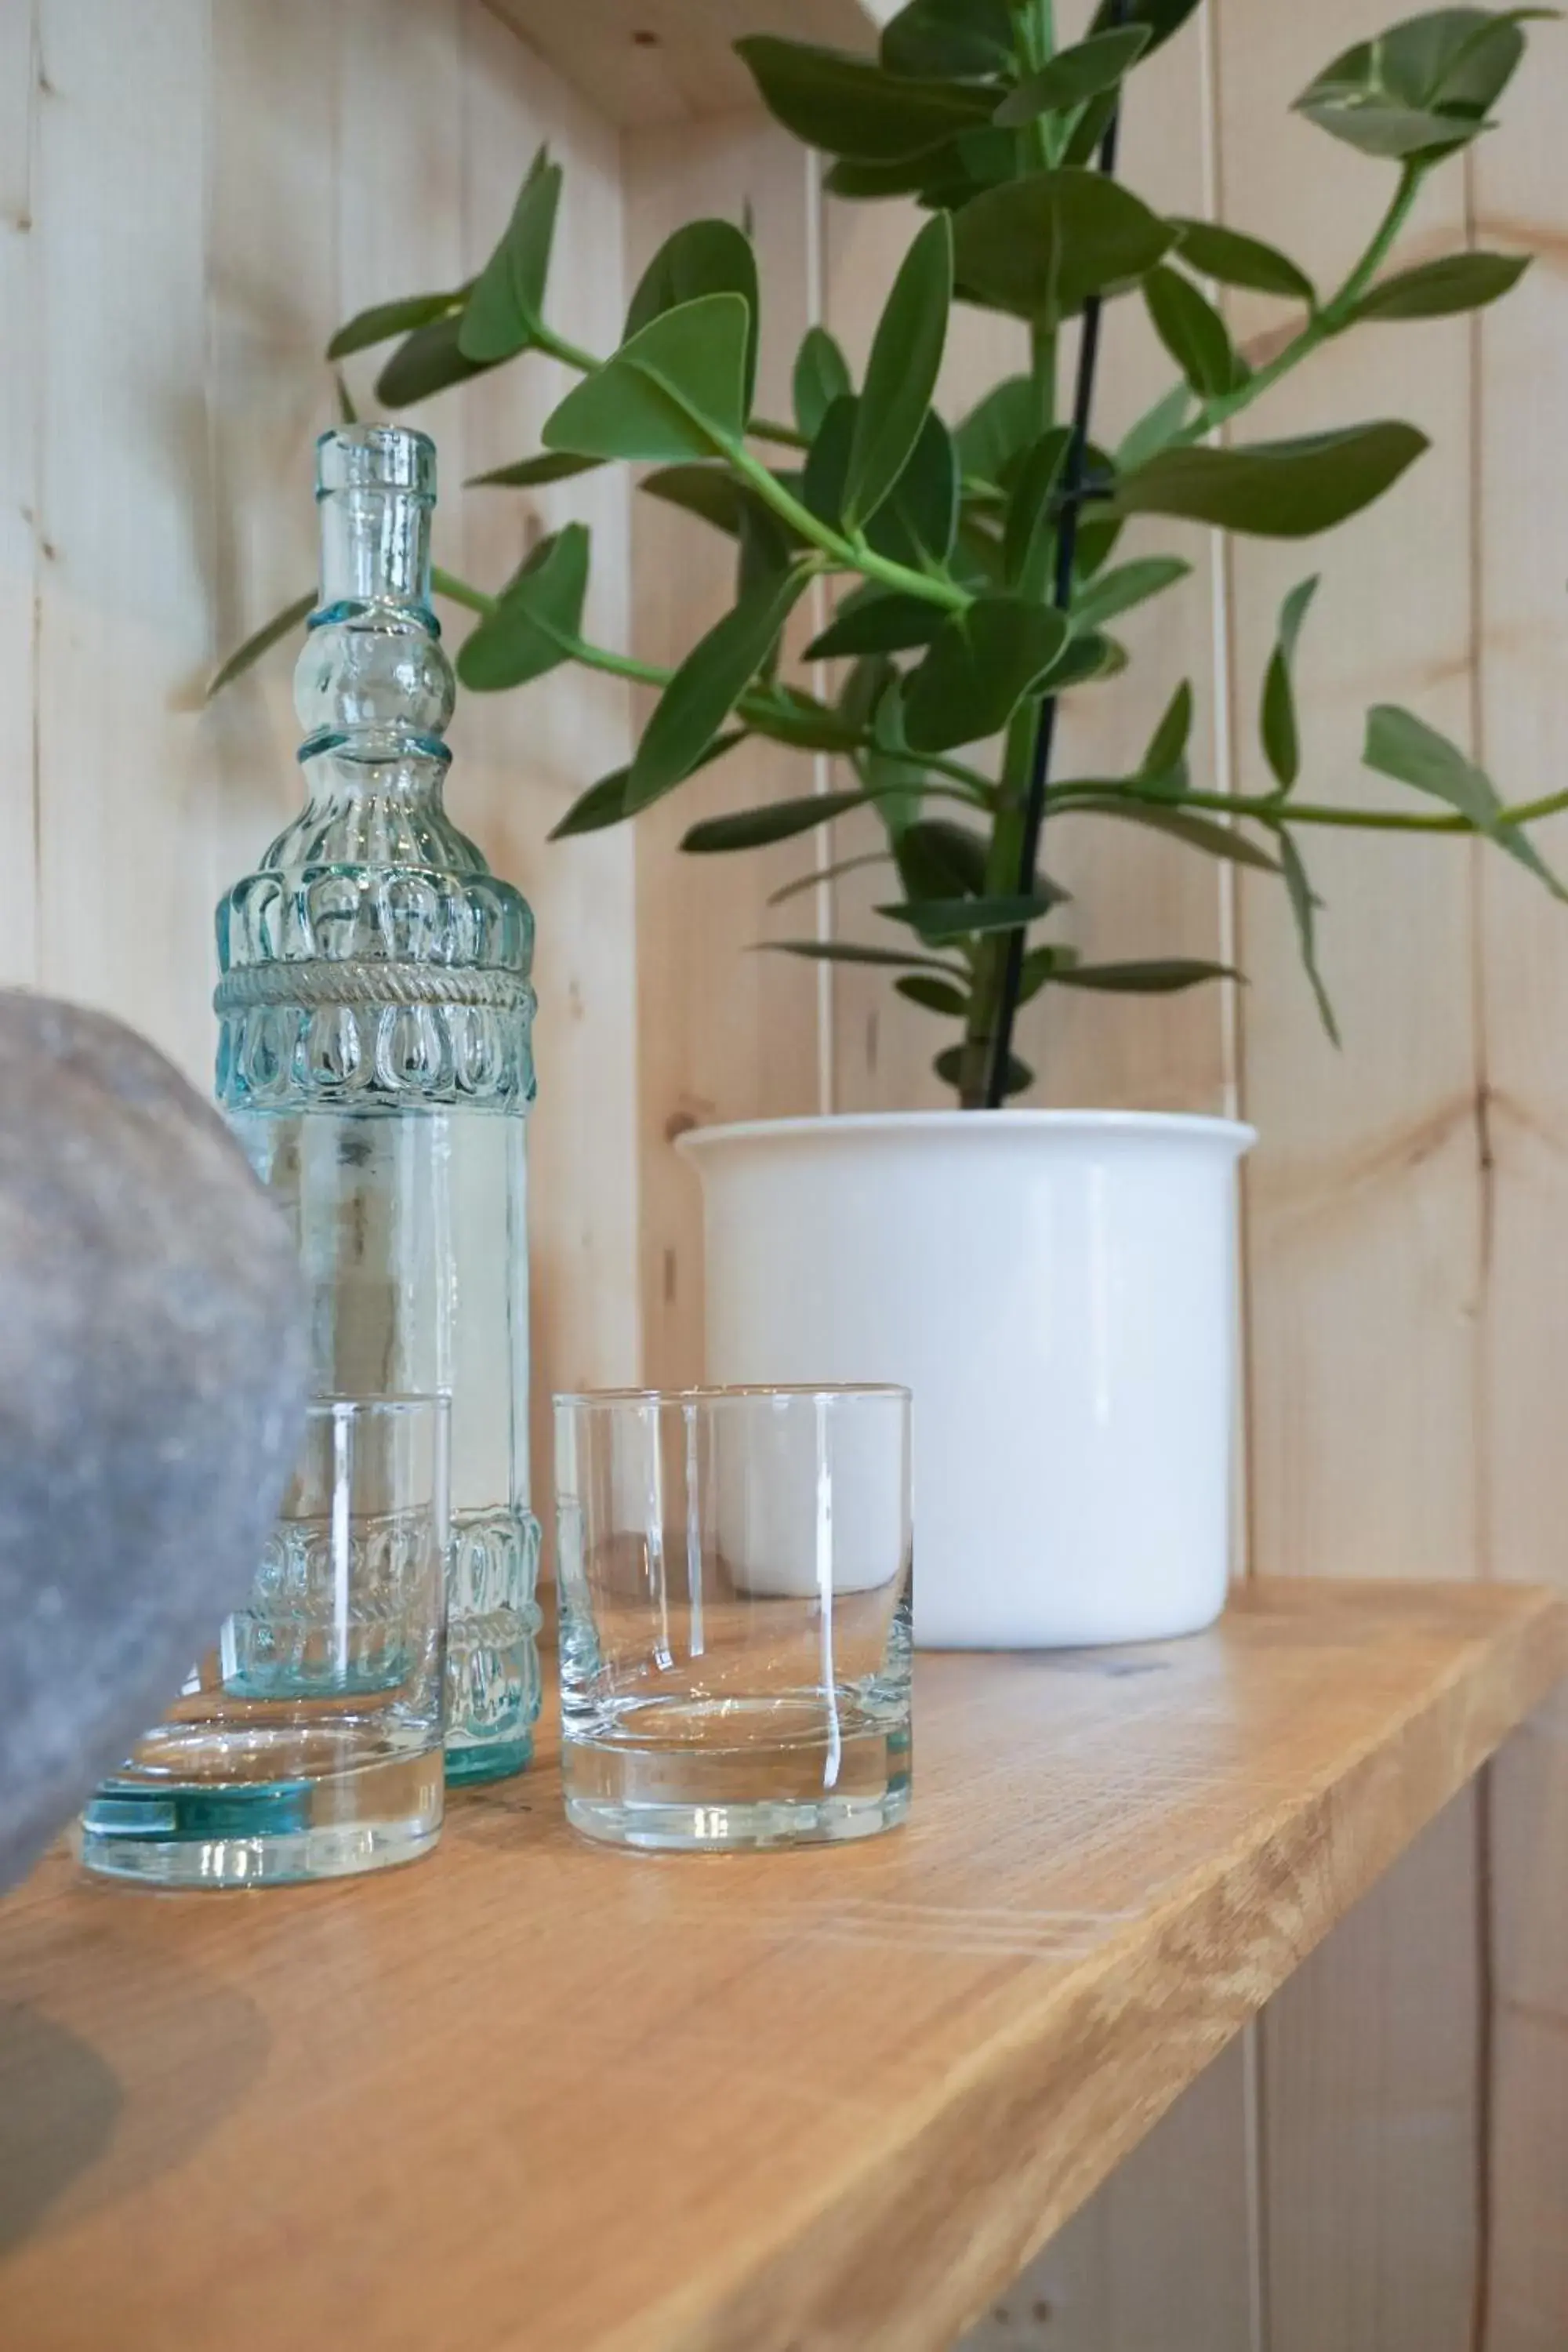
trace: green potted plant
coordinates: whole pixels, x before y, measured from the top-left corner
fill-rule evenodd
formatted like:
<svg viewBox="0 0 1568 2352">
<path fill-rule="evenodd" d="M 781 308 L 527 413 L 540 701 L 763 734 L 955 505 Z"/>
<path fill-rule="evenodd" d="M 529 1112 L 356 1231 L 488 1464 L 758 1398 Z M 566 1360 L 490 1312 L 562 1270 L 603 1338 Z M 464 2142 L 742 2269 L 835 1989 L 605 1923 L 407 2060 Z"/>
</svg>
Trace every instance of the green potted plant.
<svg viewBox="0 0 1568 2352">
<path fill-rule="evenodd" d="M 1315 826 L 1350 822 L 1484 835 L 1561 895 L 1525 829 L 1568 795 L 1510 807 L 1461 750 L 1394 705 L 1368 714 L 1365 761 L 1437 805 L 1385 818 L 1305 797 L 1292 662 L 1318 583 L 1307 575 L 1285 601 L 1259 705 L 1269 792 L 1230 798 L 1190 767 L 1193 690 L 1180 686 L 1132 773 L 1077 779 L 1056 772 L 1058 700 L 1068 688 L 1111 694 L 1128 660 L 1114 625 L 1184 575 L 1179 557 L 1119 552 L 1128 518 L 1163 515 L 1284 540 L 1331 530 L 1389 491 L 1426 446 L 1408 423 L 1358 420 L 1302 440 L 1258 438 L 1250 414 L 1312 352 L 1366 325 L 1468 311 L 1508 292 L 1526 261 L 1477 251 L 1391 270 L 1389 254 L 1426 179 L 1485 131 L 1542 9 L 1441 8 L 1335 58 L 1296 102 L 1328 136 L 1386 165 L 1387 197 L 1344 281 L 1321 290 L 1293 258 L 1233 226 L 1162 216 L 1115 173 L 1123 84 L 1193 15 L 1197 0 L 1103 0 L 1083 41 L 1058 45 L 1051 0 L 910 0 L 864 58 L 761 37 L 739 44 L 764 105 L 830 161 L 826 186 L 842 198 L 913 197 L 927 214 L 889 289 L 860 383 L 820 328 L 800 346 L 790 419 L 758 416 L 752 399 L 761 297 L 750 238 L 732 222 L 692 221 L 668 239 L 639 281 L 616 352 L 582 352 L 550 329 L 545 293 L 560 168 L 537 155 L 492 259 L 471 285 L 384 303 L 339 332 L 331 358 L 400 336 L 377 391 L 394 407 L 538 350 L 579 372 L 533 452 L 488 480 L 527 487 L 621 461 L 648 467 L 638 485 L 736 542 L 736 603 L 668 673 L 584 637 L 588 534 L 568 523 L 493 594 L 440 574 L 437 584 L 479 615 L 457 664 L 470 691 L 512 689 L 568 661 L 638 678 L 660 690 L 630 765 L 591 784 L 557 831 L 569 835 L 628 820 L 752 736 L 837 756 L 841 786 L 696 824 L 682 847 L 719 858 L 873 811 L 889 879 L 875 937 L 773 942 L 784 952 L 873 963 L 946 1031 L 935 1062 L 960 1106 L 952 1113 L 778 1122 L 689 1138 L 706 1190 L 710 1378 L 907 1381 L 917 1393 L 921 1639 L 1012 1645 L 1151 1636 L 1195 1629 L 1223 1605 L 1227 1547 L 1236 1165 L 1250 1132 L 1225 1120 L 1005 1108 L 1031 1081 L 1011 1042 L 1018 1006 L 1054 989 L 1169 992 L 1230 977 L 1222 965 L 1171 958 L 1088 967 L 1053 932 L 1060 897 L 1039 856 L 1057 815 L 1131 821 L 1279 877 L 1325 1024 L 1334 1021 L 1313 956 L 1316 902 L 1300 846 Z M 1113 450 L 1094 436 L 1100 312 L 1108 300 L 1142 300 L 1172 361 L 1172 386 Z M 1030 363 L 956 420 L 932 404 L 954 304 L 1000 310 L 1026 326 Z M 1234 347 L 1214 288 L 1267 290 L 1296 305 L 1295 331 L 1255 370 Z M 791 678 L 781 651 L 789 617 L 816 581 L 835 590 L 834 615 L 804 656 L 841 665 L 831 700 Z"/>
</svg>

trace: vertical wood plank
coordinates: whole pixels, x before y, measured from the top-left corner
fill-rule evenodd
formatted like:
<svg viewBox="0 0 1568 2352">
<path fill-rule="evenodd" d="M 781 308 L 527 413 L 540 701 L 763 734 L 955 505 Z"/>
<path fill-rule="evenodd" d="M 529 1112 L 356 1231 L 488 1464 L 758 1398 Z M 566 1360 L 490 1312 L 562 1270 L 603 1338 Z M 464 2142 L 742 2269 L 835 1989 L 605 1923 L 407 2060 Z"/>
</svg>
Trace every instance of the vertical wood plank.
<svg viewBox="0 0 1568 2352">
<path fill-rule="evenodd" d="M 36 860 L 34 741 L 36 433 L 42 390 L 36 374 L 37 281 L 35 269 L 33 131 L 37 99 L 34 7 L 14 3 L 0 11 L 0 319 L 5 324 L 5 364 L 0 369 L 0 985 L 28 983 L 36 977 Z"/>
<path fill-rule="evenodd" d="M 212 643 L 205 585 L 210 532 L 205 394 L 205 270 L 209 7 L 206 0 L 151 0 L 136 10 L 135 38 L 111 38 L 95 0 L 40 0 L 35 227 L 42 287 L 37 360 L 44 373 L 37 506 L 40 562 L 37 718 L 40 797 L 38 977 L 47 988 L 112 1010 L 148 1034 L 202 1087 L 210 1083 L 212 799 L 195 719 Z"/>
<path fill-rule="evenodd" d="M 1535 265 L 1509 301 L 1475 322 L 1479 387 L 1476 497 L 1479 622 L 1479 750 L 1510 798 L 1555 790 L 1568 769 L 1568 712 L 1562 684 L 1568 509 L 1559 419 L 1568 390 L 1568 202 L 1562 173 L 1562 97 L 1568 71 L 1561 28 L 1544 26 L 1503 106 L 1504 128 L 1474 153 L 1475 232 L 1484 247 L 1536 252 Z M 1499 1574 L 1568 1581 L 1562 1551 L 1560 1401 L 1568 1374 L 1568 1275 L 1560 1241 L 1568 1198 L 1568 1074 L 1562 1045 L 1568 1004 L 1568 920 L 1544 895 L 1514 887 L 1500 859 L 1480 867 L 1483 1100 L 1489 1154 L 1489 1278 L 1483 1328 L 1485 1498 L 1490 1553 Z M 1493 2087 L 1489 2158 L 1490 2251 L 1484 2352 L 1554 2352 L 1568 2335 L 1568 1918 L 1563 1856 L 1568 1850 L 1568 1706 L 1560 1697 L 1505 1752 L 1492 1774 Z M 1568 855 L 1568 823 L 1560 817 L 1540 829 L 1541 848 L 1560 872 Z"/>
<path fill-rule="evenodd" d="M 1341 1060 L 1321 1037 L 1279 891 L 1250 876 L 1241 888 L 1243 1103 L 1264 1137 L 1249 1177 L 1253 1559 L 1272 1572 L 1472 1574 L 1479 1569 L 1475 1434 L 1481 1236 L 1470 975 L 1471 855 L 1463 848 L 1330 835 L 1308 846 L 1327 908 L 1319 928 L 1347 1045 Z M 1433 1832 L 1418 1863 L 1370 1898 L 1263 2021 L 1267 2233 L 1270 2352 L 1458 2352 L 1469 2345 L 1478 2249 L 1476 1882 L 1473 1817 L 1460 1805 Z M 1302 649 L 1307 773 L 1313 797 L 1370 800 L 1375 786 L 1358 768 L 1364 709 L 1379 698 L 1407 701 L 1462 740 L 1467 730 L 1472 617 L 1468 531 L 1470 404 L 1466 326 L 1461 321 L 1351 337 L 1279 388 L 1237 439 L 1279 436 L 1367 416 L 1410 415 L 1436 443 L 1416 476 L 1371 517 L 1317 547 L 1235 543 L 1233 614 L 1243 788 L 1262 781 L 1252 719 L 1281 594 L 1320 568 L 1325 586 Z M 1331 287 L 1362 247 L 1392 189 L 1392 173 L 1325 142 L 1287 107 L 1315 69 L 1385 19 L 1378 0 L 1328 0 L 1310 12 L 1219 0 L 1220 152 L 1226 217 L 1284 245 Z M 1398 257 L 1410 261 L 1464 239 L 1463 169 L 1436 177 Z M 1247 299 L 1232 308 L 1244 341 L 1277 331 L 1279 311 Z"/>
<path fill-rule="evenodd" d="M 1237 2158 L 1237 2126 L 1247 2095 L 1242 2042 L 1238 2039 L 1216 2060 L 964 2339 L 964 2352 L 1225 2352 L 1251 2343 L 1251 2294 L 1246 2253 L 1249 2221 L 1247 2176 Z"/>
<path fill-rule="evenodd" d="M 811 762 L 778 748 L 748 745 L 637 821 L 637 843 L 645 1376 L 666 1385 L 700 1378 L 702 1360 L 700 1205 L 695 1181 L 671 1148 L 683 1129 L 721 1119 L 812 1112 L 819 1107 L 816 974 L 795 959 L 747 952 L 769 931 L 767 894 L 801 869 L 798 844 L 756 856 L 683 860 L 677 845 L 690 824 L 720 811 L 810 790 Z M 787 412 L 790 364 L 808 320 L 807 211 L 812 184 L 803 151 L 781 132 L 750 115 L 630 132 L 625 142 L 628 285 L 673 228 L 704 214 L 740 221 L 751 205 L 763 293 L 758 404 Z M 645 660 L 673 665 L 733 600 L 732 545 L 663 502 L 643 499 L 633 508 L 633 648 Z M 645 723 L 651 699 L 639 690 L 638 724 Z M 796 934 L 811 924 L 796 905 Z"/>
<path fill-rule="evenodd" d="M 634 844 L 621 831 L 551 845 L 548 832 L 591 780 L 630 755 L 627 690 L 616 680 L 563 668 L 517 695 L 462 697 L 456 728 L 453 807 L 498 869 L 523 887 L 537 918 L 541 1110 L 531 1125 L 531 1408 L 536 1508 L 549 1527 L 550 1400 L 552 1390 L 634 1381 L 640 1353 L 637 1278 L 638 1217 L 635 1131 L 637 1024 Z M 505 225 L 531 154 L 546 140 L 565 171 L 549 291 L 550 317 L 566 337 L 594 351 L 614 348 L 622 314 L 620 156 L 615 134 L 541 60 L 474 0 L 463 0 L 460 16 L 462 68 L 460 278 L 479 271 Z M 572 380 L 557 364 L 533 357 L 447 396 L 443 443 L 447 500 L 459 509 L 461 571 L 479 586 L 499 590 L 540 534 L 575 518 L 589 524 L 595 548 L 587 627 L 607 644 L 624 646 L 627 626 L 627 490 L 614 468 L 536 493 L 458 488 L 462 477 L 537 450 L 542 422 Z"/>
<path fill-rule="evenodd" d="M 1264 2016 L 1268 2283 L 1270 2347 L 1383 2352 L 1469 2352 L 1477 2267 L 1477 2017 L 1481 1990 L 1479 1945 L 1468 1888 L 1477 1832 L 1474 1786 L 1454 1802 L 1278 1994 Z"/>
<path fill-rule="evenodd" d="M 331 418 L 331 383 L 321 355 L 339 314 L 336 250 L 337 76 L 331 50 L 323 57 L 320 11 L 308 0 L 213 0 L 212 160 L 207 254 L 209 442 L 215 518 L 208 585 L 218 651 L 226 653 L 316 581 L 316 520 L 311 494 L 314 436 Z M 200 717 L 201 754 L 211 776 L 213 845 L 212 900 L 255 863 L 301 799 L 291 677 L 297 637 L 226 689 Z"/>
</svg>

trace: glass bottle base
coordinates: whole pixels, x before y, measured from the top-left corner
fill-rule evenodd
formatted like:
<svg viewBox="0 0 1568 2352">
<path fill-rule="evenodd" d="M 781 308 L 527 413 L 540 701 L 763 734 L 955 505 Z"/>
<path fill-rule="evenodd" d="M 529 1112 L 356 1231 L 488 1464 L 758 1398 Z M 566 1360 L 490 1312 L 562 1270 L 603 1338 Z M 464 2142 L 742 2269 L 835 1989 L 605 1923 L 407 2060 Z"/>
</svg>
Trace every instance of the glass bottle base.
<svg viewBox="0 0 1568 2352">
<path fill-rule="evenodd" d="M 82 1814 L 78 1846 L 79 1860 L 95 1874 L 158 1888 L 234 1888 L 308 1882 L 363 1873 L 417 1860 L 437 1844 L 442 1823 L 444 1788 L 439 1748 L 420 1755 L 397 1757 L 341 1774 L 330 1784 L 297 1779 L 203 1785 L 119 1777 L 102 1784 Z"/>
<path fill-rule="evenodd" d="M 450 1788 L 473 1788 L 508 1778 L 521 1772 L 533 1758 L 533 1737 L 531 1731 L 513 1740 L 447 1747 L 445 1764 L 446 1782 Z"/>
</svg>

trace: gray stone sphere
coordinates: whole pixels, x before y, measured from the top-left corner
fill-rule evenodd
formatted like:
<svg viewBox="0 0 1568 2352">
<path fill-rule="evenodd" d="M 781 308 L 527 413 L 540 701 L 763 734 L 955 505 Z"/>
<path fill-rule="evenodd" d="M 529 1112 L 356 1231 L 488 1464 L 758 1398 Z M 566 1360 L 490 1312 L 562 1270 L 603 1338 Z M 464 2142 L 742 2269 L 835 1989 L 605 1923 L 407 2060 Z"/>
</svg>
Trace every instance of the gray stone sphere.
<svg viewBox="0 0 1568 2352">
<path fill-rule="evenodd" d="M 0 1887 L 17 1877 L 160 1714 L 248 1588 L 299 1444 L 306 1385 L 305 1320 L 291 1236 L 216 1113 L 145 1040 L 110 1018 L 31 994 L 0 991 Z"/>
</svg>

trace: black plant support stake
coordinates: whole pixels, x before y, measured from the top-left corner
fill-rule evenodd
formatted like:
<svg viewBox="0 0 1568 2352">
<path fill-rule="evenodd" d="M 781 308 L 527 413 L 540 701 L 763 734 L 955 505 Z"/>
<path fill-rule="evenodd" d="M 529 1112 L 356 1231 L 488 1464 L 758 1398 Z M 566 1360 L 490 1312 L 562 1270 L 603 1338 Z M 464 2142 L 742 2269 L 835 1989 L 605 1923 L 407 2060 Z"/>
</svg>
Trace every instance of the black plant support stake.
<svg viewBox="0 0 1568 2352">
<path fill-rule="evenodd" d="M 1064 614 L 1070 609 L 1081 507 L 1089 489 L 1086 480 L 1087 457 L 1100 349 L 1102 299 L 1093 294 L 1085 301 L 1077 370 L 1073 420 L 1065 467 L 1054 593 L 1055 604 Z M 1016 887 L 1020 898 L 1032 893 L 1047 802 L 1058 704 L 1056 695 L 1047 695 L 1041 703 L 1034 747 Z M 1004 1105 L 1021 982 L 1026 934 L 1021 928 L 1009 935 L 994 1054 L 986 1096 L 987 1108 Z M 1120 96 L 1100 143 L 1096 167 L 1103 175 L 1115 175 L 1121 115 Z M 1126 13 L 1123 0 L 1110 20 L 1119 26 Z"/>
</svg>

